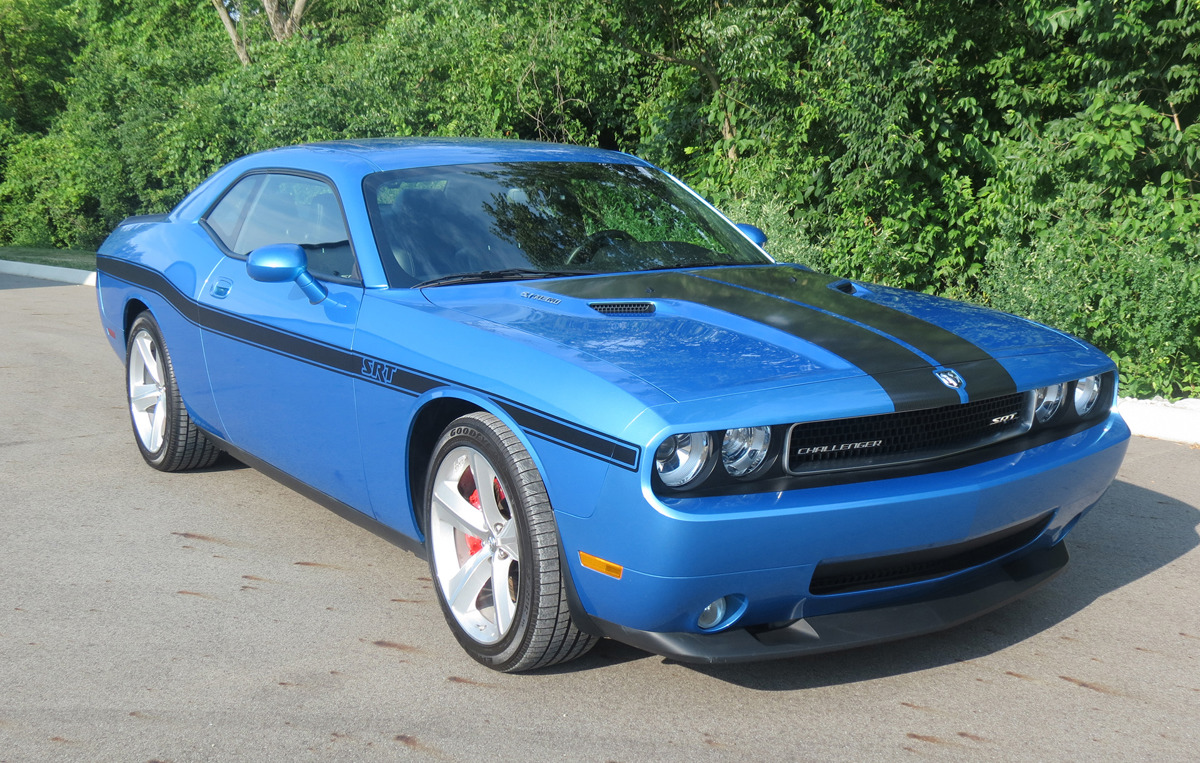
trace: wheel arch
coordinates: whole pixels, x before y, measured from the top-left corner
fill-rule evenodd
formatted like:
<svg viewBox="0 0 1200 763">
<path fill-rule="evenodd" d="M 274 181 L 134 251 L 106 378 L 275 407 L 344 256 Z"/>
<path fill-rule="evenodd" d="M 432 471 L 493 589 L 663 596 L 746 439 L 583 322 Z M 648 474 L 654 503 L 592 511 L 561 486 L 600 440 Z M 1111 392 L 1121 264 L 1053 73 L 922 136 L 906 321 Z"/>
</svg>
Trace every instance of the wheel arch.
<svg viewBox="0 0 1200 763">
<path fill-rule="evenodd" d="M 408 485 L 414 524 L 423 536 L 427 535 L 422 508 L 427 474 L 436 444 L 442 433 L 451 422 L 464 415 L 485 409 L 478 403 L 460 397 L 443 394 L 429 398 L 414 415 L 408 439 L 407 456 Z"/>
<path fill-rule="evenodd" d="M 134 321 L 143 312 L 149 311 L 153 316 L 153 312 L 143 301 L 136 297 L 132 297 L 126 303 L 124 307 L 121 326 L 122 330 L 122 345 L 127 347 L 129 339 L 130 330 Z"/>
<path fill-rule="evenodd" d="M 407 480 L 414 524 L 424 537 L 426 533 L 422 508 L 428 470 L 438 440 L 450 423 L 461 416 L 476 412 L 485 412 L 496 416 L 518 439 L 528 453 L 544 482 L 545 467 L 530 438 L 504 409 L 488 398 L 463 390 L 448 387 L 428 393 L 425 400 L 420 403 L 413 417 L 407 444 Z"/>
</svg>

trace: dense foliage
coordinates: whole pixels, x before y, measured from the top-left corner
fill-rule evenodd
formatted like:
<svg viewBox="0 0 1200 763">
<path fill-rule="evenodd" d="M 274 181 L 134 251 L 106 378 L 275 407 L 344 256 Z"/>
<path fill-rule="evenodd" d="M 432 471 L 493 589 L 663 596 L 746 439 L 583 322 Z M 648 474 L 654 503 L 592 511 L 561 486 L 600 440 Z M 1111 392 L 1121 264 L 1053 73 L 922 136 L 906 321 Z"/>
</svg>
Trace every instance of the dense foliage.
<svg viewBox="0 0 1200 763">
<path fill-rule="evenodd" d="M 93 247 L 125 214 L 167 210 L 214 168 L 240 154 L 280 144 L 329 138 L 424 134 L 506 136 L 599 145 L 638 153 L 685 178 L 735 217 L 766 228 L 775 256 L 856 277 L 973 299 L 1050 323 L 1095 342 L 1120 361 L 1127 393 L 1200 395 L 1200 0 L 832 0 L 814 1 L 467 0 L 213 0 L 0 0 L 0 243 Z"/>
</svg>

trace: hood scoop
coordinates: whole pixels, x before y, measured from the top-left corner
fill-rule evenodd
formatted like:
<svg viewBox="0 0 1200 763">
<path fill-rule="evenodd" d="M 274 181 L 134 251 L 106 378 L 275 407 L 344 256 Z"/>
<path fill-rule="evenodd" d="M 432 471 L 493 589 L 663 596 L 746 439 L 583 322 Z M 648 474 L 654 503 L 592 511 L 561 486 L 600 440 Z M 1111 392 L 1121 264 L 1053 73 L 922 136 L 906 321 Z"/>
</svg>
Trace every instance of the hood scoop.
<svg viewBox="0 0 1200 763">
<path fill-rule="evenodd" d="M 637 301 L 621 301 L 617 302 L 589 302 L 589 307 L 598 312 L 605 315 L 647 315 L 654 314 L 656 310 L 655 304 L 651 302 Z"/>
<path fill-rule="evenodd" d="M 862 285 L 849 280 L 840 280 L 829 284 L 828 288 L 853 296 L 871 295 L 871 291 Z"/>
</svg>

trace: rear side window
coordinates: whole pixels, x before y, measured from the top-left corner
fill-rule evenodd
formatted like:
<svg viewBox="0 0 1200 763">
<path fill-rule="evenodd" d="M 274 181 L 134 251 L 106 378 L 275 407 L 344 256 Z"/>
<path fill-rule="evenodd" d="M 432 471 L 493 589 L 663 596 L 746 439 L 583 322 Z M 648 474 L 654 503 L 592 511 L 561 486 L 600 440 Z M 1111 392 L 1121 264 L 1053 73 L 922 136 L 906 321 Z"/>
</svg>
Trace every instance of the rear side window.
<svg viewBox="0 0 1200 763">
<path fill-rule="evenodd" d="M 329 279 L 357 280 L 359 276 L 340 204 L 331 186 L 322 180 L 296 175 L 263 173 L 248 175 L 237 182 L 221 199 L 205 218 L 210 230 L 228 250 L 239 256 L 245 256 L 255 249 L 269 244 L 292 243 L 304 247 L 308 258 L 309 270 L 315 275 Z"/>
</svg>

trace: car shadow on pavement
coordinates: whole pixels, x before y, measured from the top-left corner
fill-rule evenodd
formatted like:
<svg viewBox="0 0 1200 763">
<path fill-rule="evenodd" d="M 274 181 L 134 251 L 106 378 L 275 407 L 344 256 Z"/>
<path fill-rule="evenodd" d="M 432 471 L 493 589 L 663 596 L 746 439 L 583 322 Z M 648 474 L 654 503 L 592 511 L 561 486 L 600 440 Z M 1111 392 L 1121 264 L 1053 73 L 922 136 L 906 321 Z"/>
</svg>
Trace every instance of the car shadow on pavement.
<svg viewBox="0 0 1200 763">
<path fill-rule="evenodd" d="M 1029 596 L 989 614 L 943 632 L 841 652 L 774 661 L 728 665 L 678 664 L 723 681 L 760 691 L 780 691 L 852 683 L 923 670 L 975 659 L 1003 650 L 1055 626 L 1102 597 L 1148 575 L 1189 553 L 1200 544 L 1196 529 L 1200 522 L 1200 509 L 1176 499 L 1118 480 L 1095 509 L 1082 519 L 1066 541 L 1073 558 L 1063 574 Z M 651 654 L 606 640 L 592 653 L 568 667 L 585 670 L 645 658 Z"/>
<path fill-rule="evenodd" d="M 200 469 L 189 470 L 189 473 L 196 474 L 204 474 L 219 473 L 233 471 L 240 471 L 252 468 L 226 452 L 222 452 L 214 464 Z"/>
</svg>

